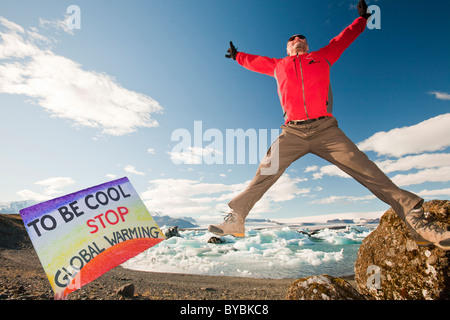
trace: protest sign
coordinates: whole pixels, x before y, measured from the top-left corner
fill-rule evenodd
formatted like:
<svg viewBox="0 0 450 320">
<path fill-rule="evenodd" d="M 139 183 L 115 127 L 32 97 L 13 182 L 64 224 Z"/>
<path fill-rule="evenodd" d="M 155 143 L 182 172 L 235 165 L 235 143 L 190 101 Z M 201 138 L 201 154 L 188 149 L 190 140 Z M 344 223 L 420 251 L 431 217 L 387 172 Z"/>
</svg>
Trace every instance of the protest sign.
<svg viewBox="0 0 450 320">
<path fill-rule="evenodd" d="M 22 219 L 56 296 L 64 297 L 95 279 L 111 269 L 164 240 L 164 236 L 131 184 L 129 180 L 125 177 L 32 206 L 20 211 Z"/>
</svg>

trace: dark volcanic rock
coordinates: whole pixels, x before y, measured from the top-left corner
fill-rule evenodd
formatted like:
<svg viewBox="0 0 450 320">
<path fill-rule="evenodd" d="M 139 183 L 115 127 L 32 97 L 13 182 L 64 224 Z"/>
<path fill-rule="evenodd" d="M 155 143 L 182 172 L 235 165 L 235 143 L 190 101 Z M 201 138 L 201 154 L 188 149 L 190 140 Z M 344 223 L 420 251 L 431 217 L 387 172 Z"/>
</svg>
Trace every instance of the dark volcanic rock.
<svg viewBox="0 0 450 320">
<path fill-rule="evenodd" d="M 319 276 L 312 276 L 296 280 L 290 287 L 287 296 L 287 300 L 365 300 L 365 297 L 362 295 L 345 280 L 327 275 L 321 275 Z"/>
<path fill-rule="evenodd" d="M 130 298 L 134 296 L 135 287 L 133 283 L 129 283 L 129 284 L 124 285 L 118 289 L 116 293 L 126 298 Z"/>
</svg>

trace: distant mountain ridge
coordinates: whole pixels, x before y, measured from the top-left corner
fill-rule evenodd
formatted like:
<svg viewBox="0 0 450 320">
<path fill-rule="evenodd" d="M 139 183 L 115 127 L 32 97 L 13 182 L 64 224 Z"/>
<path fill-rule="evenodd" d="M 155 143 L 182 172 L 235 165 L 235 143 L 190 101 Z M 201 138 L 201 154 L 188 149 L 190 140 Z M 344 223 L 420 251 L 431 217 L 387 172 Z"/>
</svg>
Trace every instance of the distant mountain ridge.
<svg viewBox="0 0 450 320">
<path fill-rule="evenodd" d="M 169 216 L 164 215 L 160 212 L 151 212 L 151 214 L 160 228 L 161 226 L 177 226 L 180 228 L 194 228 L 198 226 L 195 219 L 189 217 L 173 218 Z M 38 203 L 37 201 L 29 200 L 22 201 L 14 201 L 8 202 L 4 201 L 0 201 L 0 214 L 19 214 L 20 210 L 34 205 Z"/>
<path fill-rule="evenodd" d="M 4 201 L 0 201 L 0 213 L 3 214 L 18 214 L 20 210 L 34 205 L 38 203 L 37 201 L 31 200 L 24 200 L 22 201 L 12 201 L 8 202 Z"/>
<path fill-rule="evenodd" d="M 166 226 L 168 227 L 177 226 L 180 228 L 194 228 L 199 226 L 197 224 L 194 218 L 189 217 L 173 218 L 167 215 L 163 215 L 159 212 L 151 212 L 151 214 L 154 219 L 160 228 L 161 227 Z"/>
</svg>

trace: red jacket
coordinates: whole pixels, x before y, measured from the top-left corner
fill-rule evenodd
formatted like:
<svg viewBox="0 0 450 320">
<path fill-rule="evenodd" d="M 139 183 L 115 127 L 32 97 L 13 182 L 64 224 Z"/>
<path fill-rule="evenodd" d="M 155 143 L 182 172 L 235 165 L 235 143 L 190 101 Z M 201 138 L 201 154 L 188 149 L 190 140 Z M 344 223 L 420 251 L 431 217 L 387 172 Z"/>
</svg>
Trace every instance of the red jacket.
<svg viewBox="0 0 450 320">
<path fill-rule="evenodd" d="M 317 51 L 296 56 L 288 56 L 282 59 L 271 58 L 238 52 L 236 60 L 239 64 L 250 70 L 272 76 L 277 80 L 278 92 L 286 123 L 292 120 L 299 120 L 312 119 L 324 116 L 332 116 L 332 95 L 330 83 L 330 68 L 339 58 L 343 52 L 364 30 L 366 26 L 367 21 L 364 17 L 359 17 L 349 26 L 345 29 L 326 46 Z"/>
</svg>

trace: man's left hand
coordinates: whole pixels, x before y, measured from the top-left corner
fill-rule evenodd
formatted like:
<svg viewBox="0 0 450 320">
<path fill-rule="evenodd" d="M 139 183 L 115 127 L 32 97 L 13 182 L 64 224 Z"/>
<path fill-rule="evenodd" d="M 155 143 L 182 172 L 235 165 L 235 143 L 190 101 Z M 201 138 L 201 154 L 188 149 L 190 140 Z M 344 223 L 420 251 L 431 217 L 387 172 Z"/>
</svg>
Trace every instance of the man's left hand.
<svg viewBox="0 0 450 320">
<path fill-rule="evenodd" d="M 372 14 L 367 12 L 368 7 L 365 1 L 366 0 L 360 0 L 357 6 L 358 12 L 360 16 L 366 18 L 364 19 L 368 19 L 371 15 Z"/>
</svg>

